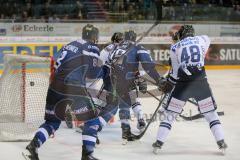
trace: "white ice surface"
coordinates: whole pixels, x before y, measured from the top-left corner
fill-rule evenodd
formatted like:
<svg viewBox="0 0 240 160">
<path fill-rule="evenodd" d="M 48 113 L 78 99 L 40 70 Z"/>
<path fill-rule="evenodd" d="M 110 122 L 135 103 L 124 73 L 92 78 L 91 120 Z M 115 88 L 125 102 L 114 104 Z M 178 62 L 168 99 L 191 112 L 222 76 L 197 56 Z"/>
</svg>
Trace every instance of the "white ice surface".
<svg viewBox="0 0 240 160">
<path fill-rule="evenodd" d="M 229 147 L 226 156 L 222 156 L 219 151 L 207 123 L 203 120 L 199 120 L 192 122 L 181 121 L 174 124 L 171 132 L 164 146 L 158 155 L 153 155 L 151 144 L 155 141 L 159 122 L 153 122 L 145 136 L 140 141 L 128 143 L 126 146 L 121 145 L 121 135 L 120 124 L 117 120 L 114 124 L 107 126 L 99 136 L 101 143 L 95 150 L 95 156 L 103 160 L 161 160 L 165 159 L 170 160 L 240 160 L 240 108 L 239 104 L 240 100 L 240 70 L 225 70 L 223 71 L 208 71 L 209 82 L 218 105 L 218 111 L 224 111 L 225 115 L 220 118 L 224 129 L 227 143 Z M 73 130 L 65 128 L 64 124 L 56 134 L 54 139 L 50 139 L 39 151 L 40 160 L 81 160 L 81 134 L 77 133 Z M 0 142 L 0 160 L 23 160 L 21 153 L 27 144 L 26 142 Z M 144 98 L 142 101 L 144 108 L 144 112 L 149 113 L 153 112 L 157 105 L 157 101 L 152 98 Z M 195 109 L 197 108 L 188 104 L 185 109 L 185 113 L 188 114 L 189 109 Z"/>
</svg>

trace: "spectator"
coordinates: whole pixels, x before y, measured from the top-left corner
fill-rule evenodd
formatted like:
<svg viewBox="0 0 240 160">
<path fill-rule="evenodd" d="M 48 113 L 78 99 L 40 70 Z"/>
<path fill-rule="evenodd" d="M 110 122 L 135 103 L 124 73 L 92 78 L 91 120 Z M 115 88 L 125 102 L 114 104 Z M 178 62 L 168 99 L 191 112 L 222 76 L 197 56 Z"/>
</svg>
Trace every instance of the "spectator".
<svg viewBox="0 0 240 160">
<path fill-rule="evenodd" d="M 49 16 L 48 21 L 50 23 L 56 23 L 60 22 L 60 21 L 59 17 L 55 14 L 53 16 Z"/>
<path fill-rule="evenodd" d="M 46 17 L 50 16 L 52 13 L 50 6 L 51 5 L 47 2 L 46 2 L 40 13 L 42 15 Z"/>
<path fill-rule="evenodd" d="M 28 13 L 25 11 L 22 12 L 21 21 L 23 22 L 27 22 L 29 20 Z"/>
<path fill-rule="evenodd" d="M 132 3 L 130 6 L 129 4 L 128 13 L 128 19 L 131 20 L 136 20 L 136 11 L 133 6 Z"/>
<path fill-rule="evenodd" d="M 33 17 L 34 15 L 32 14 L 34 14 L 32 6 L 32 4 L 28 2 L 25 9 L 25 5 L 24 7 L 23 11 L 24 9 L 27 13 L 29 17 Z"/>
</svg>

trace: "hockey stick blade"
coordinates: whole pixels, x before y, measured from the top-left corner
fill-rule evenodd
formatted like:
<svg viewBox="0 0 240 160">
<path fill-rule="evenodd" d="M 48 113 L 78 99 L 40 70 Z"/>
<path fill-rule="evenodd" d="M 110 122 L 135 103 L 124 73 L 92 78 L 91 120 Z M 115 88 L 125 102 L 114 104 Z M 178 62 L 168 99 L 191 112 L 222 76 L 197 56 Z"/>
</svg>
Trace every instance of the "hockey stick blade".
<svg viewBox="0 0 240 160">
<path fill-rule="evenodd" d="M 190 121 L 202 118 L 204 117 L 204 115 L 200 113 L 192 116 L 190 116 L 188 117 L 183 115 L 179 115 L 180 117 L 187 121 Z M 225 114 L 222 110 L 221 112 L 217 112 L 218 115 L 221 116 L 225 115 Z"/>
<path fill-rule="evenodd" d="M 147 130 L 154 119 L 156 115 L 158 112 L 159 108 L 160 108 L 162 103 L 166 96 L 166 93 L 161 99 L 161 101 L 159 101 L 159 105 L 158 106 L 154 112 L 152 116 L 144 130 L 138 135 L 134 135 L 134 140 L 138 140 L 142 138 Z"/>
</svg>

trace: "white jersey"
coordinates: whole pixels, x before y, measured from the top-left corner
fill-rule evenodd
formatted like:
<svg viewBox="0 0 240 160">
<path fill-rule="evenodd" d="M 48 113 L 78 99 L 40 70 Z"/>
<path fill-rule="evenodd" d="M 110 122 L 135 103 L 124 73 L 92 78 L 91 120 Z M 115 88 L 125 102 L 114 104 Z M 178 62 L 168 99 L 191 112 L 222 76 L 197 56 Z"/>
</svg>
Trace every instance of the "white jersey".
<svg viewBox="0 0 240 160">
<path fill-rule="evenodd" d="M 205 56 L 210 45 L 210 40 L 208 36 L 204 35 L 202 36 L 188 37 L 176 43 L 171 46 L 170 55 L 172 66 L 172 71 L 171 75 L 174 79 L 178 80 L 181 76 L 179 72 L 184 73 L 185 75 L 190 77 L 196 69 L 196 68 L 200 70 L 204 67 L 205 63 L 204 61 L 205 57 Z M 189 68 L 195 68 L 194 71 L 189 70 Z"/>
<path fill-rule="evenodd" d="M 117 44 L 111 43 L 113 44 L 110 44 L 103 49 L 100 53 L 100 58 L 103 62 L 103 64 L 107 64 L 110 63 L 110 58 L 111 54 L 116 48 Z"/>
</svg>

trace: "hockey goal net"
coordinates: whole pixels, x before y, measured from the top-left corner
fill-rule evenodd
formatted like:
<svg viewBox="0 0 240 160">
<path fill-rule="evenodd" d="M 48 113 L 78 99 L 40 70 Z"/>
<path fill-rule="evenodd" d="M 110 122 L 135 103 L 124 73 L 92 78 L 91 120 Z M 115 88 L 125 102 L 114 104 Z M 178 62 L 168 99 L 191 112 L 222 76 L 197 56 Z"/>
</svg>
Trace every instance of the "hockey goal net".
<svg viewBox="0 0 240 160">
<path fill-rule="evenodd" d="M 47 91 L 49 83 L 49 77 L 51 72 L 52 64 L 51 58 L 44 57 L 40 57 L 25 55 L 6 54 L 4 57 L 4 64 L 3 73 L 0 79 L 0 141 L 23 141 L 30 140 L 35 131 L 44 120 L 44 113 Z"/>
</svg>

